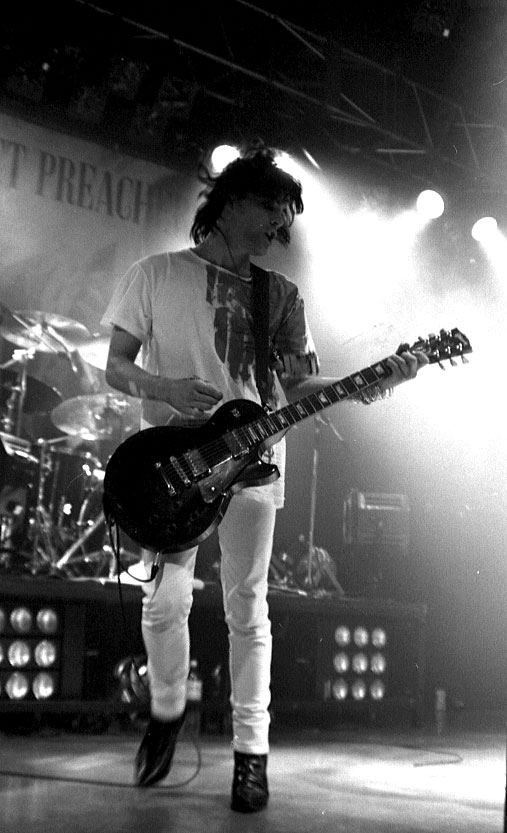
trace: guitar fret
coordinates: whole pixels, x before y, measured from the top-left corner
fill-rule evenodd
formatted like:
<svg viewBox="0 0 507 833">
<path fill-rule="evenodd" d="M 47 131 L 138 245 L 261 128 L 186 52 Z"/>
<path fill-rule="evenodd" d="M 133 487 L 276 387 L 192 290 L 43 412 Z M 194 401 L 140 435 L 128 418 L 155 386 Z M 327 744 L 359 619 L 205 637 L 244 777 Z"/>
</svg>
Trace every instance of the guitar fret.
<svg viewBox="0 0 507 833">
<path fill-rule="evenodd" d="M 316 395 L 322 407 L 324 408 L 336 401 L 338 401 L 338 396 L 335 395 L 334 398 L 331 394 L 331 390 L 334 394 L 335 393 L 333 388 L 327 388 L 324 390 L 319 391 Z"/>
<path fill-rule="evenodd" d="M 336 395 L 337 399 L 332 401 L 340 401 L 348 396 L 347 392 L 341 383 L 342 382 L 336 382 L 330 388 L 326 388 L 326 391 L 332 390 Z"/>
<path fill-rule="evenodd" d="M 361 375 L 368 385 L 378 382 L 380 378 L 383 378 L 386 374 L 382 372 L 382 376 L 372 368 L 368 367 L 361 371 Z"/>
</svg>

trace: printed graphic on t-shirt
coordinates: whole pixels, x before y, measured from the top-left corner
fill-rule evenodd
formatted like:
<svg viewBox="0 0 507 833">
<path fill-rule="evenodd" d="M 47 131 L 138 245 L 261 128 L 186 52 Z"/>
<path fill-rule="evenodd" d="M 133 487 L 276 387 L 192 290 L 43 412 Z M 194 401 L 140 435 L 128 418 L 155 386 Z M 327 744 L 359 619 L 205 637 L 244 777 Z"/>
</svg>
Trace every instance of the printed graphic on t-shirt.
<svg viewBox="0 0 507 833">
<path fill-rule="evenodd" d="M 219 358 L 226 366 L 232 379 L 237 382 L 247 382 L 254 375 L 254 365 L 255 351 L 252 330 L 251 316 L 247 309 L 250 299 L 251 285 L 209 264 L 207 270 L 207 281 L 206 300 L 214 309 L 215 348 Z"/>
</svg>

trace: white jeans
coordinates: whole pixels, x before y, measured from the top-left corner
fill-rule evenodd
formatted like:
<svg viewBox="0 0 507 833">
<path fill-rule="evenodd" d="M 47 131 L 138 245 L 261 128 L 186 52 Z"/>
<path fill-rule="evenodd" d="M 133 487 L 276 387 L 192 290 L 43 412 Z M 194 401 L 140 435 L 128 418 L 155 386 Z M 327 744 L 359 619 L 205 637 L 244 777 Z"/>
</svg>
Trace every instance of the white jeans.
<svg viewBox="0 0 507 833">
<path fill-rule="evenodd" d="M 268 750 L 271 650 L 271 631 L 267 600 L 267 580 L 272 548 L 276 511 L 272 504 L 249 498 L 246 490 L 233 497 L 218 530 L 221 553 L 221 577 L 225 616 L 229 631 L 231 696 L 233 728 L 233 747 L 236 751 L 252 754 L 266 754 Z M 143 585 L 142 633 L 148 657 L 148 669 L 151 691 L 151 710 L 154 717 L 168 721 L 180 715 L 185 706 L 187 677 L 189 668 L 189 640 L 188 619 L 192 603 L 192 585 L 197 551 L 197 547 L 188 551 L 166 556 L 154 582 Z"/>
</svg>

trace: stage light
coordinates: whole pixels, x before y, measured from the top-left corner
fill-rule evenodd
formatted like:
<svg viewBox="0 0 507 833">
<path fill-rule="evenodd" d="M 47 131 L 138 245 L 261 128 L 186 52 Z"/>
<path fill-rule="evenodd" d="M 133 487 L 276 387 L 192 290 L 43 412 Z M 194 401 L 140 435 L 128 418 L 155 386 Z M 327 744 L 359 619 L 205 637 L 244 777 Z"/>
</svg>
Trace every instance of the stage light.
<svg viewBox="0 0 507 833">
<path fill-rule="evenodd" d="M 348 686 L 345 680 L 340 678 L 333 682 L 332 691 L 333 698 L 338 701 L 342 701 L 346 699 L 348 695 Z"/>
<path fill-rule="evenodd" d="M 368 669 L 368 660 L 365 654 L 360 653 L 353 656 L 352 661 L 352 668 L 355 673 L 360 674 L 364 674 Z"/>
<path fill-rule="evenodd" d="M 373 700 L 378 701 L 384 698 L 385 694 L 385 687 L 382 681 L 376 680 L 370 687 L 370 695 Z"/>
<path fill-rule="evenodd" d="M 54 696 L 58 692 L 59 664 L 62 636 L 60 624 L 61 618 L 56 609 L 45 605 L 6 604 L 0 611 L 2 642 L 0 650 L 0 700 L 45 700 Z M 49 674 L 45 669 L 54 668 L 55 673 Z"/>
<path fill-rule="evenodd" d="M 347 672 L 350 666 L 350 659 L 347 654 L 342 652 L 335 655 L 333 660 L 333 664 L 335 669 L 337 673 L 343 673 Z"/>
<path fill-rule="evenodd" d="M 36 664 L 40 667 L 46 668 L 55 664 L 57 659 L 57 649 L 55 643 L 48 640 L 43 640 L 36 645 L 34 652 L 34 657 Z"/>
<path fill-rule="evenodd" d="M 214 173 L 218 174 L 222 172 L 226 166 L 239 157 L 240 153 L 238 148 L 230 145 L 225 144 L 216 147 L 211 154 L 210 161 Z"/>
<path fill-rule="evenodd" d="M 386 668 L 386 660 L 384 655 L 380 653 L 375 653 L 371 658 L 370 665 L 372 673 L 381 674 L 385 672 Z"/>
<path fill-rule="evenodd" d="M 30 662 L 31 656 L 30 648 L 26 641 L 16 640 L 10 644 L 7 653 L 8 663 L 15 668 L 20 668 L 26 666 Z"/>
<path fill-rule="evenodd" d="M 376 628 L 372 631 L 371 638 L 371 642 L 374 647 L 379 648 L 383 648 L 386 644 L 386 639 L 387 639 L 385 630 L 381 628 Z"/>
<path fill-rule="evenodd" d="M 9 699 L 14 700 L 19 700 L 23 699 L 28 695 L 30 688 L 28 677 L 25 673 L 15 672 L 8 677 L 5 684 L 5 691 Z"/>
<path fill-rule="evenodd" d="M 367 630 L 363 627 L 359 627 L 354 630 L 354 635 L 353 639 L 356 646 L 363 647 L 367 645 L 369 640 L 369 635 Z"/>
<path fill-rule="evenodd" d="M 21 634 L 26 634 L 31 630 L 33 618 L 29 609 L 24 607 L 19 607 L 12 610 L 10 617 L 10 624 L 15 632 Z"/>
<path fill-rule="evenodd" d="M 350 644 L 351 636 L 350 629 L 343 626 L 341 626 L 335 629 L 334 637 L 336 642 L 339 646 L 345 646 Z"/>
<path fill-rule="evenodd" d="M 391 681 L 392 669 L 388 672 L 387 650 L 389 641 L 386 629 L 377 622 L 359 622 L 351 624 L 336 623 L 331 633 L 335 643 L 341 650 L 324 651 L 326 666 L 323 670 L 323 692 L 324 700 L 340 700 L 345 705 L 353 703 L 362 703 L 367 704 L 384 698 Z"/>
<path fill-rule="evenodd" d="M 50 674 L 46 672 L 40 672 L 34 679 L 32 685 L 32 690 L 36 700 L 46 700 L 50 698 L 55 694 L 56 684 L 54 677 Z"/>
<path fill-rule="evenodd" d="M 37 612 L 36 622 L 38 629 L 43 633 L 49 635 L 56 633 L 58 626 L 58 617 L 55 611 L 49 608 L 42 608 Z"/>
<path fill-rule="evenodd" d="M 439 193 L 428 188 L 420 193 L 416 201 L 416 207 L 417 211 L 423 218 L 428 220 L 438 218 L 443 214 L 445 207 L 444 201 Z"/>
<path fill-rule="evenodd" d="M 473 225 L 471 231 L 472 237 L 478 242 L 485 244 L 496 238 L 498 230 L 497 222 L 496 219 L 490 216 L 485 216 L 476 221 Z"/>
<path fill-rule="evenodd" d="M 351 692 L 353 699 L 357 701 L 364 700 L 366 696 L 367 692 L 366 684 L 363 679 L 358 679 L 354 681 Z"/>
</svg>

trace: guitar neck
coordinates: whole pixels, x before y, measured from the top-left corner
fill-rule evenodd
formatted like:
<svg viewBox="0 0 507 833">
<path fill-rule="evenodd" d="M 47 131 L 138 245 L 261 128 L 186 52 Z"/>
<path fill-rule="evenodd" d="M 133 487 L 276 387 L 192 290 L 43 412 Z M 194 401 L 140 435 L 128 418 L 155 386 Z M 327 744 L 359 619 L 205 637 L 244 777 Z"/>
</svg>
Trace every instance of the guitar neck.
<svg viewBox="0 0 507 833">
<path fill-rule="evenodd" d="M 252 446 L 258 444 L 259 440 L 265 440 L 330 406 L 350 398 L 367 389 L 390 376 L 392 372 L 385 359 L 331 384 L 290 404 L 275 412 L 263 416 L 241 429 L 247 436 L 242 438 Z M 255 440 L 250 434 L 255 433 Z M 257 437 L 257 431 L 262 435 Z"/>
</svg>

